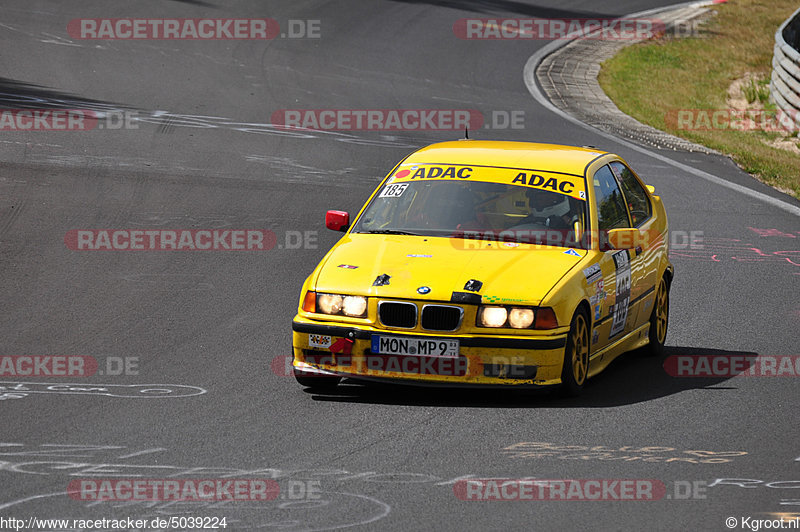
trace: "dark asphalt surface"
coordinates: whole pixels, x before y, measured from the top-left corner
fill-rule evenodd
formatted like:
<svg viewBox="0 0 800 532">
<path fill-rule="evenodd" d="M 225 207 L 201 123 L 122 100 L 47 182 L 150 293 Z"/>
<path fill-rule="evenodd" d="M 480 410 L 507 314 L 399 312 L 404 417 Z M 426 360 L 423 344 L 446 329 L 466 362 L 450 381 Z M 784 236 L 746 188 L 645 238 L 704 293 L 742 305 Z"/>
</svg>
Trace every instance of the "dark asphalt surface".
<svg viewBox="0 0 800 532">
<path fill-rule="evenodd" d="M 434 1 L 332 2 L 183 1 L 79 2 L 7 0 L 0 9 L 0 108 L 126 109 L 134 115 L 133 128 L 67 132 L 1 132 L 0 146 L 0 355 L 87 355 L 97 359 L 104 374 L 83 378 L 3 378 L 0 405 L 0 518 L 81 518 L 226 517 L 228 530 L 503 530 L 726 530 L 726 517 L 763 519 L 800 514 L 800 445 L 798 441 L 798 377 L 672 378 L 658 360 L 627 354 L 592 381 L 579 399 L 500 392 L 341 386 L 335 394 L 310 394 L 281 372 L 282 358 L 290 355 L 291 323 L 302 282 L 339 235 L 324 229 L 325 209 L 357 210 L 379 179 L 405 154 L 428 143 L 462 137 L 458 131 L 291 133 L 268 124 L 278 109 L 477 109 L 483 113 L 524 112 L 524 128 L 472 131 L 472 138 L 588 144 L 621 154 L 661 194 L 670 218 L 676 279 L 672 289 L 668 354 L 799 355 L 800 222 L 796 216 L 738 192 L 722 188 L 561 120 L 532 99 L 521 76 L 525 62 L 546 41 L 466 41 L 453 36 L 452 24 L 461 17 L 583 18 L 622 15 L 668 4 L 655 1 L 596 2 Z M 70 19 L 91 17 L 194 18 L 272 17 L 286 30 L 290 20 L 319 20 L 320 37 L 261 41 L 95 41 L 70 39 L 65 28 Z M 77 501 L 64 494 L 71 480 L 121 478 L 276 478 L 283 498 L 246 503 Z M 666 495 L 659 501 L 605 501 L 467 502 L 455 497 L 453 485 L 460 478 L 655 479 L 665 484 Z M 64 243 L 72 229 L 216 229 L 271 229 L 280 244 L 270 251 L 184 252 L 72 251 Z M 670 152 L 668 157 L 798 205 L 796 201 L 763 187 L 722 157 Z M 113 371 L 120 358 L 137 365 L 125 374 Z M 690 500 L 679 500 L 692 482 L 699 488 Z M 703 246 L 685 247 L 689 231 Z M 294 249 L 301 233 L 307 245 Z"/>
</svg>

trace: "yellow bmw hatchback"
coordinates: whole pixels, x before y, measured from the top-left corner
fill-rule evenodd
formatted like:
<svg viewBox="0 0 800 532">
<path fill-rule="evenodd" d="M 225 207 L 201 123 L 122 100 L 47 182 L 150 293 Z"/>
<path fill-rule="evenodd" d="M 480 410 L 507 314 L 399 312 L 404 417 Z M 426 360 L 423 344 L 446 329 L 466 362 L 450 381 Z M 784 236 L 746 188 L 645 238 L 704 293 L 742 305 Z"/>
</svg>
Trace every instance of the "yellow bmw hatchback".
<svg viewBox="0 0 800 532">
<path fill-rule="evenodd" d="M 388 174 L 353 220 L 343 211 L 327 211 L 326 227 L 344 234 L 305 281 L 293 325 L 293 371 L 300 385 L 315 388 L 335 387 L 343 378 L 435 385 L 514 386 L 561 386 L 566 394 L 577 395 L 587 381 L 625 351 L 643 347 L 654 355 L 662 352 L 667 331 L 670 287 L 674 271 L 668 257 L 668 220 L 662 203 L 619 156 L 593 149 L 534 143 L 463 140 L 430 145 L 406 157 Z"/>
</svg>

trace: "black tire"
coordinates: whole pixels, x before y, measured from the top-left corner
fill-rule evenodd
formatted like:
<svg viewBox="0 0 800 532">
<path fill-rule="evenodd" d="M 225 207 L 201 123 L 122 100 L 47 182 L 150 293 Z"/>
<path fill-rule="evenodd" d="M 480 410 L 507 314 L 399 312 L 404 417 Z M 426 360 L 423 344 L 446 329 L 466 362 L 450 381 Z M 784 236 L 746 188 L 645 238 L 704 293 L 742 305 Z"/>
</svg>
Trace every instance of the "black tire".
<svg viewBox="0 0 800 532">
<path fill-rule="evenodd" d="M 649 338 L 649 344 L 645 346 L 644 353 L 648 356 L 662 356 L 664 353 L 664 348 L 669 319 L 669 284 L 665 275 L 660 281 L 656 289 L 655 299 L 650 319 Z"/>
<path fill-rule="evenodd" d="M 582 309 L 578 309 L 573 316 L 566 344 L 561 378 L 562 382 L 561 391 L 563 395 L 572 397 L 580 394 L 587 380 L 590 348 L 590 323 L 586 312 Z"/>
<path fill-rule="evenodd" d="M 329 390 L 335 388 L 341 380 L 341 377 L 327 376 L 321 376 L 295 370 L 294 371 L 294 375 L 296 380 L 301 386 L 315 390 Z"/>
</svg>

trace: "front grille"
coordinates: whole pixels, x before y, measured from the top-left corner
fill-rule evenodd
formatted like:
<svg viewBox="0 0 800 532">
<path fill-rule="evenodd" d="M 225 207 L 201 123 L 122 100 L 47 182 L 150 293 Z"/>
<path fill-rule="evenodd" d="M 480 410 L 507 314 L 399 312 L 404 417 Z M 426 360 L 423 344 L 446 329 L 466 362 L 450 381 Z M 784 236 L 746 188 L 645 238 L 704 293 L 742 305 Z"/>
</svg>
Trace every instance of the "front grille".
<svg viewBox="0 0 800 532">
<path fill-rule="evenodd" d="M 459 328 L 463 315 L 463 311 L 460 307 L 439 305 L 424 305 L 422 312 L 422 318 L 421 322 L 422 328 L 427 330 L 444 331 L 453 331 Z"/>
<path fill-rule="evenodd" d="M 378 307 L 378 311 L 380 320 L 383 325 L 391 327 L 406 328 L 410 329 L 416 327 L 417 315 L 417 307 L 412 303 L 394 302 L 380 301 Z"/>
</svg>

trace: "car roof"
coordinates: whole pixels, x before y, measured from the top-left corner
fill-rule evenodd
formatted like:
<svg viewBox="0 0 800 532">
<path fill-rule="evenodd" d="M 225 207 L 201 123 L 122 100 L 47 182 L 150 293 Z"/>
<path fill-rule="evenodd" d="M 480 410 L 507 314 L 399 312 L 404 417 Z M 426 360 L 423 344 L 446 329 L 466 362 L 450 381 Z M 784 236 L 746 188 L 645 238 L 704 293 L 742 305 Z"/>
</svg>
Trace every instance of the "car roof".
<svg viewBox="0 0 800 532">
<path fill-rule="evenodd" d="M 434 144 L 421 149 L 410 155 L 403 163 L 466 165 L 530 169 L 584 176 L 586 167 L 594 160 L 608 152 L 596 149 L 553 144 L 507 141 L 459 140 Z"/>
</svg>

